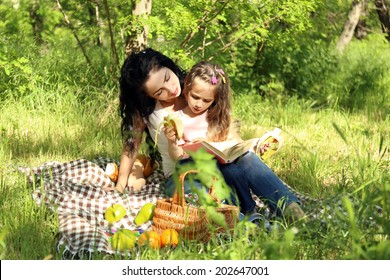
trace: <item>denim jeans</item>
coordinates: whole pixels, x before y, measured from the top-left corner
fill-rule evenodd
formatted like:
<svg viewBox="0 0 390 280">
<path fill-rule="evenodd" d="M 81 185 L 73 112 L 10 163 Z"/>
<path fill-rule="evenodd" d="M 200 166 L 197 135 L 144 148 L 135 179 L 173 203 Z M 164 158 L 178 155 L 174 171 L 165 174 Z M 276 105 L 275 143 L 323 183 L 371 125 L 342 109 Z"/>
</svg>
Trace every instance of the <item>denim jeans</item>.
<svg viewBox="0 0 390 280">
<path fill-rule="evenodd" d="M 241 212 L 245 214 L 253 212 L 256 205 L 251 195 L 250 190 L 273 210 L 280 214 L 282 209 L 293 202 L 300 203 L 297 198 L 267 165 L 263 163 L 255 153 L 251 152 L 248 152 L 231 164 L 217 164 L 224 177 L 227 184 L 231 187 L 235 189 L 240 203 Z"/>
<path fill-rule="evenodd" d="M 188 194 L 192 192 L 191 188 L 193 187 L 191 185 L 198 189 L 203 189 L 207 190 L 202 185 L 200 181 L 195 178 L 194 179 L 194 174 L 188 174 L 184 179 L 184 194 Z M 166 180 L 164 186 L 164 194 L 169 197 L 173 197 L 174 193 L 176 189 L 176 184 L 180 183 L 179 182 L 175 182 L 174 175 L 170 175 Z M 176 172 L 177 172 L 180 165 L 184 165 L 192 162 L 192 158 L 186 158 L 188 159 L 183 159 L 177 162 L 176 167 Z"/>
<path fill-rule="evenodd" d="M 194 177 L 195 174 L 188 174 L 184 180 L 184 194 L 188 194 L 192 193 L 193 187 L 197 188 L 198 189 L 203 189 L 206 193 L 209 190 L 205 188 L 201 183 L 201 182 Z M 165 181 L 164 186 L 164 194 L 169 197 L 173 197 L 176 187 L 175 178 L 174 180 L 174 175 L 170 175 Z M 177 172 L 179 166 L 187 164 L 192 162 L 194 161 L 190 158 L 186 158 L 188 159 L 183 159 L 179 161 L 176 165 L 176 170 Z M 236 194 L 235 194 L 234 190 L 231 190 L 230 196 L 230 200 L 233 205 L 238 205 L 237 199 L 238 195 Z M 190 179 L 191 175 L 193 177 Z"/>
<path fill-rule="evenodd" d="M 173 197 L 176 187 L 175 181 L 173 177 L 173 174 L 166 179 L 164 187 L 164 194 L 169 197 Z M 192 191 L 192 185 L 190 180 L 185 178 L 184 183 L 184 193 L 187 194 L 191 193 Z M 194 179 L 193 182 L 193 186 L 198 189 L 200 189 L 204 188 L 200 182 L 198 180 Z"/>
</svg>

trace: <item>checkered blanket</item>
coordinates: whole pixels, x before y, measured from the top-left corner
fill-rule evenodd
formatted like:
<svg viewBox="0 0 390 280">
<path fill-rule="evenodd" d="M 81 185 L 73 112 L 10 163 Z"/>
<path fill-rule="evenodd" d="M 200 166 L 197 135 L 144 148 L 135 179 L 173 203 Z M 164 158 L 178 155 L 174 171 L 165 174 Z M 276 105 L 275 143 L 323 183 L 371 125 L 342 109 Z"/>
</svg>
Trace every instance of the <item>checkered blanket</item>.
<svg viewBox="0 0 390 280">
<path fill-rule="evenodd" d="M 154 202 L 163 197 L 160 188 L 160 184 L 164 178 L 161 172 L 157 171 L 147 179 L 147 185 L 140 191 L 129 190 L 122 194 L 114 190 L 115 185 L 104 172 L 105 165 L 114 160 L 106 158 L 98 158 L 91 161 L 81 159 L 63 163 L 59 162 L 47 162 L 35 168 L 20 168 L 19 170 L 27 175 L 29 182 L 36 185 L 33 195 L 34 200 L 39 204 L 45 204 L 58 213 L 59 227 L 59 234 L 58 249 L 63 251 L 63 258 L 78 257 L 95 252 L 115 253 L 110 246 L 109 237 L 109 224 L 104 217 L 106 209 L 113 204 L 118 203 L 124 205 L 128 212 L 126 216 L 115 224 L 116 229 L 122 227 L 135 230 L 134 218 L 142 206 L 148 202 Z M 151 229 L 151 221 L 142 225 L 142 230 Z"/>
</svg>

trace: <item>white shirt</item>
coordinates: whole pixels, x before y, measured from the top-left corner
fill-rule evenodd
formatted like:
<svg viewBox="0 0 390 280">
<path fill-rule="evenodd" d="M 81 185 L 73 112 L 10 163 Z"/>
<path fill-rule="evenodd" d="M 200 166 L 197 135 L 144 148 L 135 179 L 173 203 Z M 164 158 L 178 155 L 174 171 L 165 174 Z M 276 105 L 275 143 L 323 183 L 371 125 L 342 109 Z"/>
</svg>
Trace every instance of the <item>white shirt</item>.
<svg viewBox="0 0 390 280">
<path fill-rule="evenodd" d="M 168 141 L 165 135 L 159 127 L 160 124 L 168 114 L 168 113 L 161 105 L 157 100 L 155 108 L 151 115 L 149 117 L 149 121 L 146 120 L 146 124 L 149 130 L 152 139 L 156 142 L 156 132 L 158 128 L 157 137 L 157 146 L 162 158 L 162 164 L 164 175 L 165 177 L 169 177 L 173 172 L 175 168 L 175 162 L 170 158 L 168 150 Z M 171 114 L 179 114 L 176 112 L 168 112 Z"/>
</svg>

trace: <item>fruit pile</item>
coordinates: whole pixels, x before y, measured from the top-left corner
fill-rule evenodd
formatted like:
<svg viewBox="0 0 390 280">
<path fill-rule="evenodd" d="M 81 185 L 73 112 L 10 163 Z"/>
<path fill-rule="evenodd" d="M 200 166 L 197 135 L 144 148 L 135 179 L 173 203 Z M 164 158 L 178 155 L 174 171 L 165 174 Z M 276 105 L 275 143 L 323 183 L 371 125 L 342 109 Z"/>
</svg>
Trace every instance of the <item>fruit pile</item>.
<svg viewBox="0 0 390 280">
<path fill-rule="evenodd" d="M 179 241 L 179 235 L 177 231 L 173 229 L 166 229 L 160 235 L 155 231 L 152 230 L 141 232 L 137 230 L 133 230 L 122 228 L 119 229 L 111 228 L 112 224 L 122 219 L 126 214 L 126 210 L 124 206 L 120 204 L 114 204 L 107 208 L 105 214 L 105 218 L 110 224 L 110 229 L 108 233 L 112 249 L 116 251 L 126 251 L 131 250 L 137 246 L 139 247 L 146 246 L 152 249 L 158 249 L 169 246 L 176 247 Z M 138 226 L 152 219 L 155 207 L 154 203 L 147 203 L 139 211 L 134 221 L 137 226 Z"/>
</svg>

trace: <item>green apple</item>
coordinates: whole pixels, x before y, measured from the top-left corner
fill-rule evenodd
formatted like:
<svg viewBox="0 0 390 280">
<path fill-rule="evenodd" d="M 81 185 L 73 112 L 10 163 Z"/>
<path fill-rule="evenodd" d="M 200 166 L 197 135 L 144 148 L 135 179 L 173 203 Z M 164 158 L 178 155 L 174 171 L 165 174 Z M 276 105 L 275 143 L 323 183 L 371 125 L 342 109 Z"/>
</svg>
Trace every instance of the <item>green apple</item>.
<svg viewBox="0 0 390 280">
<path fill-rule="evenodd" d="M 129 250 L 135 247 L 135 246 L 137 239 L 136 233 L 131 230 L 127 229 L 120 229 L 112 236 L 111 241 L 111 246 L 113 250 L 120 251 L 124 251 Z"/>
<path fill-rule="evenodd" d="M 148 203 L 142 206 L 142 207 L 135 218 L 134 223 L 138 226 L 152 219 L 154 212 L 155 206 L 156 205 L 152 203 Z"/>
<path fill-rule="evenodd" d="M 126 214 L 126 210 L 124 206 L 120 204 L 114 204 L 107 208 L 107 209 L 105 213 L 105 218 L 108 222 L 113 223 L 118 221 L 122 219 Z"/>
</svg>

